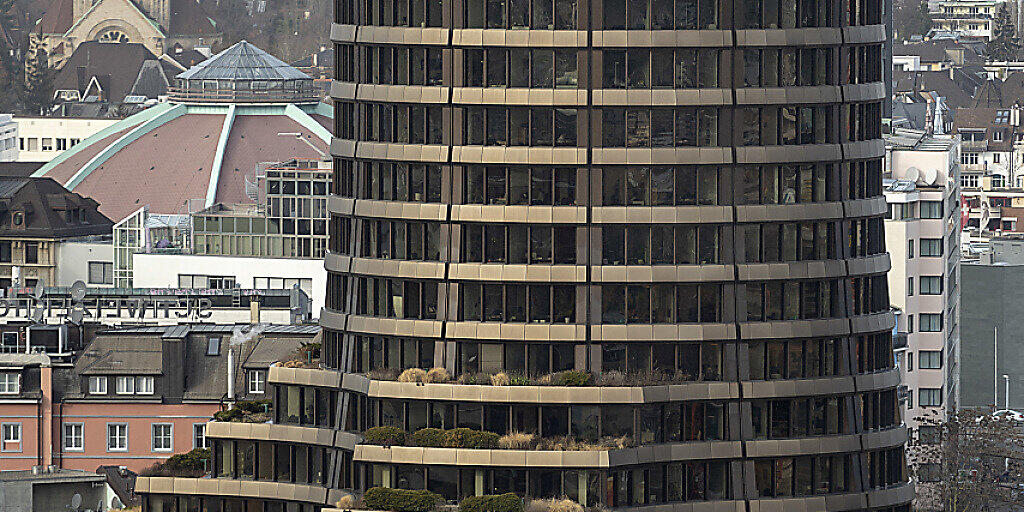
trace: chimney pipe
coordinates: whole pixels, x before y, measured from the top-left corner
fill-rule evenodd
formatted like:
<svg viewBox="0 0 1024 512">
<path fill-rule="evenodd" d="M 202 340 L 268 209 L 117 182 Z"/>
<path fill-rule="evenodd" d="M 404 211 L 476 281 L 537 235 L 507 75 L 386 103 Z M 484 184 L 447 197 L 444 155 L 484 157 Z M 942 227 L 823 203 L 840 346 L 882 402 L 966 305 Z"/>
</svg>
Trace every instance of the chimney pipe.
<svg viewBox="0 0 1024 512">
<path fill-rule="evenodd" d="M 261 313 L 259 300 L 254 296 L 250 300 L 250 308 L 251 324 L 259 324 L 261 321 L 260 317 Z"/>
<path fill-rule="evenodd" d="M 228 400 L 234 400 L 235 396 L 235 388 L 234 375 L 235 371 L 234 366 L 234 354 L 233 347 L 229 347 L 227 355 L 227 396 Z"/>
</svg>

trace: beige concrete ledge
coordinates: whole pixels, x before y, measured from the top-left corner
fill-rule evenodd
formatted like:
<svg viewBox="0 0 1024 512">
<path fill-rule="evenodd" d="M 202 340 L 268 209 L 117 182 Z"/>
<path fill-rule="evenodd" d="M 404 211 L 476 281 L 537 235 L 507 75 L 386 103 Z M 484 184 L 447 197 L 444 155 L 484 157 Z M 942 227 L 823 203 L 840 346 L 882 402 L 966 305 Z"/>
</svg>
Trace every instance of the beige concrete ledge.
<svg viewBox="0 0 1024 512">
<path fill-rule="evenodd" d="M 837 200 L 832 202 L 781 204 L 749 205 L 736 205 L 736 212 L 737 222 L 788 222 L 806 220 L 844 219 L 843 204 Z"/>
<path fill-rule="evenodd" d="M 587 31 L 573 30 L 504 29 L 460 28 L 452 30 L 451 44 L 455 46 L 468 47 L 483 47 L 492 46 L 515 47 L 574 47 L 585 48 L 588 42 Z"/>
<path fill-rule="evenodd" d="M 883 139 L 874 139 L 865 141 L 847 142 L 842 144 L 843 155 L 848 160 L 855 160 L 877 158 L 884 156 L 885 146 Z"/>
<path fill-rule="evenodd" d="M 357 141 L 349 139 L 340 139 L 335 137 L 331 139 L 330 150 L 331 155 L 337 157 L 351 158 L 355 157 Z"/>
<path fill-rule="evenodd" d="M 162 494 L 195 495 L 277 499 L 292 501 L 302 501 L 317 504 L 324 504 L 327 496 L 327 489 L 323 486 L 259 481 L 248 481 L 219 478 L 140 477 L 139 477 L 136 479 L 135 492 L 142 494 Z"/>
<path fill-rule="evenodd" d="M 411 202 L 365 199 L 350 200 L 354 203 L 354 214 L 363 217 L 433 221 L 445 221 L 447 217 L 447 208 L 445 204 L 436 203 Z"/>
<path fill-rule="evenodd" d="M 743 281 L 749 281 L 783 279 L 809 279 L 843 277 L 847 276 L 847 266 L 843 260 L 820 260 L 816 261 L 805 261 L 737 264 L 738 280 Z"/>
<path fill-rule="evenodd" d="M 582 206 L 508 205 L 458 204 L 460 205 L 451 205 L 451 221 L 456 222 L 526 222 L 568 224 L 581 224 L 586 223 L 587 208 Z"/>
<path fill-rule="evenodd" d="M 341 376 L 339 372 L 332 370 L 301 368 L 286 368 L 279 366 L 271 366 L 268 375 L 268 382 L 275 384 L 286 384 L 335 388 L 339 385 Z"/>
<path fill-rule="evenodd" d="M 734 265 L 710 264 L 704 265 L 664 265 L 642 266 L 620 265 L 621 266 L 597 265 L 592 267 L 592 281 L 599 283 L 651 283 L 674 282 L 730 282 L 734 280 Z"/>
<path fill-rule="evenodd" d="M 645 340 L 658 341 L 699 341 L 730 340 L 735 338 L 735 324 L 727 323 L 703 323 L 699 324 L 641 324 L 617 325 L 600 324 L 592 326 L 592 340 L 597 341 Z"/>
<path fill-rule="evenodd" d="M 849 270 L 849 275 L 853 276 L 879 274 L 888 272 L 891 267 L 891 262 L 888 253 L 881 253 L 879 254 L 846 260 Z"/>
<path fill-rule="evenodd" d="M 783 397 L 791 397 L 846 394 L 853 393 L 861 389 L 856 386 L 856 379 L 852 376 L 834 376 L 828 377 L 806 379 L 745 381 L 741 382 L 742 394 L 745 399 L 767 399 Z"/>
<path fill-rule="evenodd" d="M 777 29 L 741 29 L 736 31 L 736 46 L 806 46 L 837 45 L 843 42 L 841 29 L 836 27 L 811 27 L 807 28 Z"/>
<path fill-rule="evenodd" d="M 866 493 L 869 507 L 883 507 L 907 503 L 914 499 L 915 495 L 915 486 L 911 483 L 907 483 L 902 485 L 891 487 L 886 489 L 872 490 Z"/>
<path fill-rule="evenodd" d="M 575 88 L 525 88 L 503 87 L 452 87 L 451 102 L 455 106 L 464 105 L 497 105 L 520 106 L 572 106 L 585 107 L 587 103 L 587 90 Z"/>
<path fill-rule="evenodd" d="M 611 224 L 630 223 L 656 224 L 665 223 L 673 224 L 682 223 L 696 224 L 707 223 L 729 223 L 733 221 L 733 210 L 731 206 L 718 206 L 709 205 L 705 206 L 596 206 L 592 208 L 592 223 L 597 224 Z"/>
<path fill-rule="evenodd" d="M 399 336 L 432 337 L 440 338 L 442 322 L 434 320 L 426 320 L 383 318 L 355 315 L 350 315 L 327 309 L 321 311 L 320 322 L 321 326 L 336 330 L 347 330 L 351 332 L 356 332 L 380 334 L 389 334 Z"/>
<path fill-rule="evenodd" d="M 577 165 L 586 164 L 586 147 L 535 147 L 525 146 L 503 147 L 475 146 L 451 146 L 451 163 L 508 164 L 554 165 Z"/>
<path fill-rule="evenodd" d="M 814 104 L 829 104 L 842 102 L 842 91 L 840 86 L 830 85 L 822 85 L 820 86 L 804 86 L 761 88 L 739 88 L 735 90 L 736 100 L 737 105 Z"/>
<path fill-rule="evenodd" d="M 895 315 L 889 311 L 884 312 L 850 317 L 850 326 L 853 333 L 860 333 L 875 332 L 891 330 L 895 324 Z"/>
<path fill-rule="evenodd" d="M 859 26 L 843 27 L 843 39 L 846 44 L 856 44 L 877 43 L 884 42 L 887 38 L 884 25 L 867 25 L 863 26 Z"/>
<path fill-rule="evenodd" d="M 447 162 L 449 155 L 449 145 L 431 145 L 381 142 L 361 141 L 356 144 L 354 156 L 358 158 L 389 160 L 402 160 L 441 163 Z M 332 140 L 332 154 L 334 142 Z"/>
<path fill-rule="evenodd" d="M 632 107 L 649 106 L 694 106 L 717 105 L 733 105 L 733 89 L 724 88 L 656 89 L 652 88 L 640 88 L 636 89 L 593 89 L 592 94 L 592 106 L 628 106 Z"/>
<path fill-rule="evenodd" d="M 855 382 L 857 391 L 866 391 L 893 388 L 897 386 L 901 383 L 900 370 L 894 369 L 869 374 L 855 375 Z"/>
<path fill-rule="evenodd" d="M 586 326 L 582 324 L 545 324 L 523 323 L 509 324 L 494 322 L 456 321 L 447 321 L 446 326 L 446 337 L 451 338 L 499 340 L 516 341 L 558 341 L 573 342 L 586 340 Z"/>
<path fill-rule="evenodd" d="M 253 424 L 226 422 L 209 422 L 207 426 L 206 434 L 208 438 L 227 439 L 237 439 L 263 441 L 269 440 L 323 446 L 335 446 L 335 433 L 333 429 L 269 423 Z"/>
<path fill-rule="evenodd" d="M 697 382 L 654 386 L 616 387 L 502 386 L 450 384 L 422 384 L 391 381 L 371 380 L 360 374 L 345 374 L 340 387 L 345 390 L 363 394 L 373 398 L 389 398 L 504 403 L 514 403 L 635 404 L 691 400 L 722 400 L 739 398 L 740 382 Z"/>
<path fill-rule="evenodd" d="M 794 439 L 762 440 L 755 440 L 743 441 L 747 458 L 770 457 L 783 457 L 834 453 L 857 452 L 867 449 L 868 445 L 877 448 L 899 446 L 906 440 L 906 429 L 902 425 L 898 427 L 881 431 L 853 434 L 823 436 Z"/>
<path fill-rule="evenodd" d="M 540 264 L 525 265 L 521 264 L 460 263 L 451 263 L 449 267 L 449 279 L 454 280 L 479 281 L 496 281 L 534 283 L 558 282 L 563 283 L 586 283 L 586 265 L 562 265 Z"/>
<path fill-rule="evenodd" d="M 764 146 L 736 147 L 736 162 L 744 164 L 833 161 L 839 160 L 843 157 L 841 145 L 837 144 L 803 144 L 801 145 L 786 145 Z"/>
<path fill-rule="evenodd" d="M 872 101 L 882 99 L 886 95 L 884 83 L 878 82 L 863 84 L 848 84 L 842 86 L 842 93 L 843 99 L 840 101 L 853 102 Z"/>
<path fill-rule="evenodd" d="M 835 336 L 840 336 L 850 334 L 850 326 L 847 318 L 828 318 L 824 319 L 804 320 L 784 320 L 760 322 L 740 322 L 741 339 L 768 339 Z"/>
<path fill-rule="evenodd" d="M 606 468 L 660 462 L 717 459 L 730 459 L 742 457 L 741 441 L 707 441 L 701 442 L 659 444 L 625 449 L 584 451 L 554 451 L 442 448 L 408 447 L 385 447 L 370 445 L 356 445 L 353 457 L 355 461 L 380 463 L 533 468 Z"/>
<path fill-rule="evenodd" d="M 449 41 L 450 29 L 437 27 L 409 27 L 358 25 L 355 41 L 361 43 L 416 45 L 447 45 Z"/>
<path fill-rule="evenodd" d="M 712 165 L 733 163 L 732 147 L 700 147 L 634 148 L 593 147 L 592 152 L 592 163 L 596 165 L 662 165 L 685 164 L 703 164 Z"/>
<path fill-rule="evenodd" d="M 648 46 L 655 47 L 728 47 L 733 45 L 732 31 L 726 30 L 595 30 L 591 32 L 594 47 L 607 47 L 611 48 Z"/>
<path fill-rule="evenodd" d="M 330 38 L 332 42 L 343 43 L 350 43 L 356 41 L 356 33 L 358 29 L 358 25 L 353 25 L 332 23 L 330 30 Z"/>
<path fill-rule="evenodd" d="M 397 277 L 415 279 L 443 279 L 445 275 L 445 269 L 446 263 L 435 261 L 414 261 L 391 259 L 350 258 L 351 267 L 346 271 L 356 274 L 376 276 Z M 328 270 L 335 271 L 345 271 L 344 262 L 334 262 L 329 255 L 325 260 L 325 265 Z"/>
<path fill-rule="evenodd" d="M 844 201 L 844 206 L 847 217 L 870 217 L 884 215 L 888 207 L 883 196 L 877 196 L 877 197 L 862 199 Z"/>
<path fill-rule="evenodd" d="M 449 87 L 418 85 L 401 85 L 358 83 L 355 90 L 355 99 L 359 101 L 398 103 L 437 104 L 448 104 L 451 96 Z"/>
</svg>

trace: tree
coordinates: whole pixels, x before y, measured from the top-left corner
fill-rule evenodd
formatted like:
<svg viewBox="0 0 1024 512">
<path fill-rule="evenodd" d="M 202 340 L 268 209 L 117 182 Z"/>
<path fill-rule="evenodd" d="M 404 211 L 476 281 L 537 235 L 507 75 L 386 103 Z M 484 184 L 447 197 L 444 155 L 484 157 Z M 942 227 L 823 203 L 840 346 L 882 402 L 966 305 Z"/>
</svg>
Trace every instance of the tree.
<svg viewBox="0 0 1024 512">
<path fill-rule="evenodd" d="M 1007 61 L 1016 60 L 1017 54 L 1020 49 L 1020 42 L 1016 35 L 1016 28 L 1014 23 L 1007 3 L 1003 3 L 999 9 L 994 25 L 992 37 L 987 45 L 986 50 L 990 60 L 1003 61 Z"/>
<path fill-rule="evenodd" d="M 26 66 L 25 79 L 25 88 L 23 98 L 24 107 L 27 112 L 37 115 L 47 114 L 54 103 L 53 97 L 54 89 L 54 74 L 48 63 L 47 52 L 39 47 L 35 52 L 30 66 Z"/>
<path fill-rule="evenodd" d="M 908 464 L 917 482 L 917 510 L 939 510 L 947 512 L 962 512 L 1016 510 L 1017 506 L 1024 501 L 1024 481 L 1020 472 L 1024 465 L 1024 421 L 1014 413 L 983 411 L 966 409 L 958 411 L 949 411 L 947 420 L 941 420 L 935 415 L 917 418 L 920 423 L 908 454 Z"/>
<path fill-rule="evenodd" d="M 932 20 L 929 14 L 926 0 L 896 0 L 894 7 L 894 27 L 898 35 L 906 39 L 914 35 L 918 35 L 925 36 L 932 27 Z"/>
</svg>

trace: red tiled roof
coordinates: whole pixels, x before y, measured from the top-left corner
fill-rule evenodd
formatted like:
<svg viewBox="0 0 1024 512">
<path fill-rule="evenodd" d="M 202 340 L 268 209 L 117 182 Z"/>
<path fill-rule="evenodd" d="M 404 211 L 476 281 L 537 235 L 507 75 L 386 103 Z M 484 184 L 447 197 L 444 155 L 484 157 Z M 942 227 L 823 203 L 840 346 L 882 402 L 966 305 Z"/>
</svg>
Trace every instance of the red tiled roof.
<svg viewBox="0 0 1024 512">
<path fill-rule="evenodd" d="M 129 131 L 130 127 L 110 135 L 101 140 L 82 148 L 76 153 L 49 171 L 46 176 L 53 178 L 62 185 L 66 184 L 76 172 L 104 148 L 108 146 Z"/>
<path fill-rule="evenodd" d="M 321 156 L 308 145 L 292 136 L 279 136 L 278 133 L 301 133 L 318 148 L 327 153 L 328 145 L 296 122 L 283 115 L 267 116 L 239 115 L 235 119 L 225 151 L 216 198 L 217 202 L 230 203 L 247 203 L 252 201 L 245 195 L 244 176 L 253 172 L 257 163 L 272 161 L 283 161 L 295 158 L 306 159 L 317 159 Z"/>
<path fill-rule="evenodd" d="M 161 213 L 187 213 L 185 202 L 190 199 L 205 199 L 215 152 L 224 116 L 212 114 L 188 114 L 168 122 L 144 135 L 113 155 L 74 188 L 75 192 L 96 199 L 100 204 L 100 211 L 117 222 L 145 205 L 149 205 L 152 212 Z"/>
</svg>

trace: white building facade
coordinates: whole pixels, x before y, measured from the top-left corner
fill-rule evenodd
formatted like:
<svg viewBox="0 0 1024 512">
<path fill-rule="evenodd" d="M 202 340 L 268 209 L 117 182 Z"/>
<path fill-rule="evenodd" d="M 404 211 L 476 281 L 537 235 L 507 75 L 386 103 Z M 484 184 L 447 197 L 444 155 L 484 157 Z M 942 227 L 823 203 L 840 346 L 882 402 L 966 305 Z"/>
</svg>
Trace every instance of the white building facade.
<svg viewBox="0 0 1024 512">
<path fill-rule="evenodd" d="M 896 355 L 905 388 L 905 420 L 912 429 L 917 426 L 914 419 L 934 412 L 941 415 L 949 408 L 955 408 L 958 401 L 960 240 L 961 222 L 959 164 L 959 139 L 955 136 L 934 136 L 918 132 L 899 130 L 887 138 L 885 196 L 890 210 L 885 224 L 886 242 L 892 264 L 889 276 L 890 302 L 900 310 L 897 318 Z"/>
<path fill-rule="evenodd" d="M 326 286 L 326 271 L 322 260 L 305 258 L 281 258 L 155 253 L 138 252 L 133 255 L 133 285 L 139 288 L 201 288 L 224 289 L 290 289 L 296 284 L 311 298 L 311 311 L 315 317 L 324 305 Z"/>
<path fill-rule="evenodd" d="M 0 162 L 9 162 L 18 161 L 19 150 L 18 143 L 18 134 L 19 132 L 18 123 L 14 121 L 12 114 L 0 114 Z"/>
<path fill-rule="evenodd" d="M 119 121 L 115 118 L 77 118 L 47 117 L 13 117 L 18 126 L 17 144 L 18 150 L 17 161 L 26 162 L 49 162 L 62 152 Z"/>
</svg>

